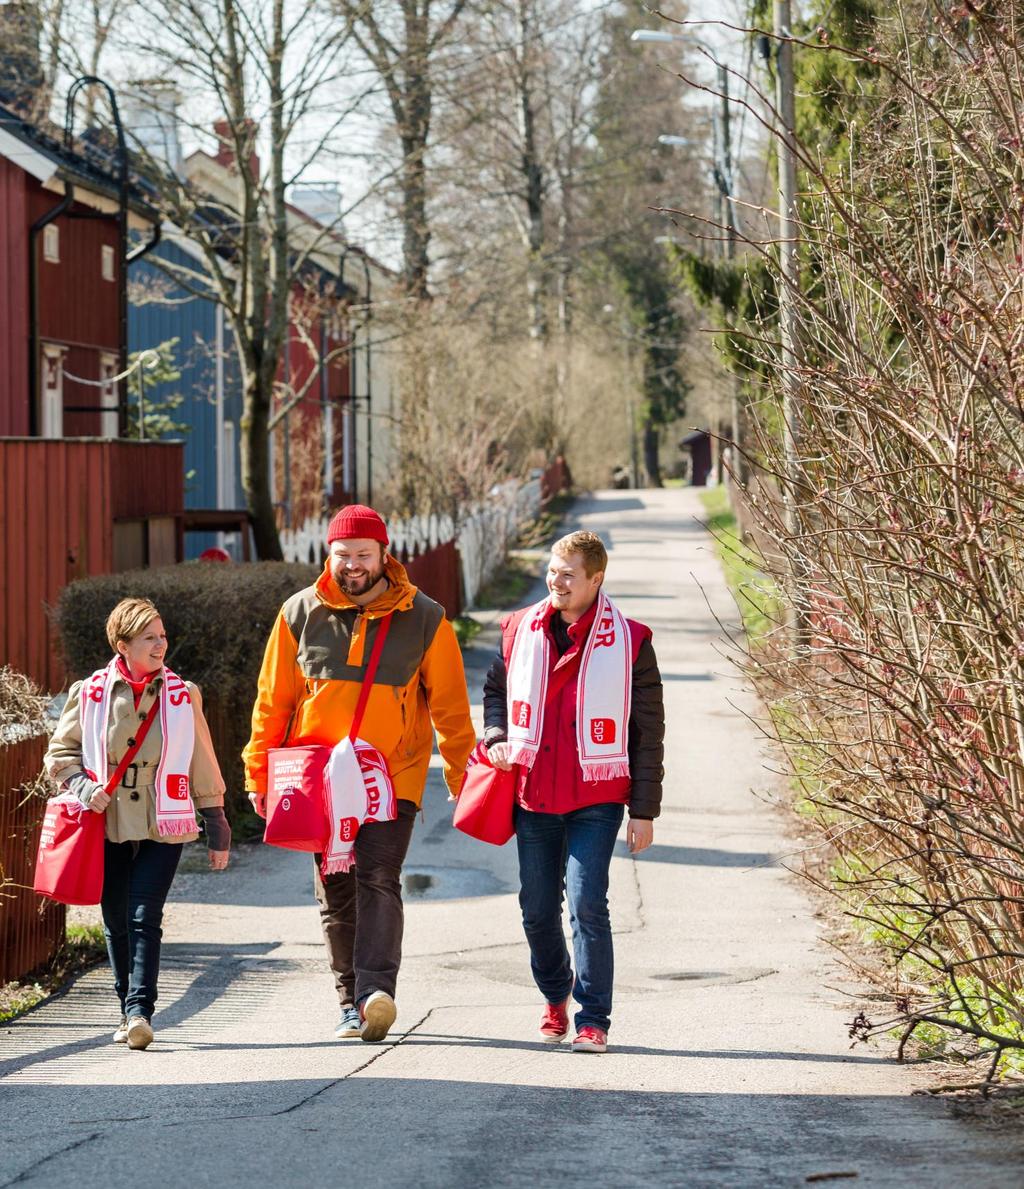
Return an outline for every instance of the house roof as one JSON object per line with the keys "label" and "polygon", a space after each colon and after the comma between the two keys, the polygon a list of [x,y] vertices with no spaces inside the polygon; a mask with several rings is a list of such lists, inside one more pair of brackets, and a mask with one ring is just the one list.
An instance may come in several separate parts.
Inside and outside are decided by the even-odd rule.
{"label": "house roof", "polygon": [[[77,197],[86,204],[111,213],[116,210],[119,190],[115,160],[101,137],[77,141],[73,147],[67,148],[54,125],[41,126],[25,119],[17,110],[0,104],[0,155],[37,179],[45,188],[61,195],[67,182],[75,187]],[[154,207],[143,199],[137,183],[130,177],[128,195],[129,212],[135,216],[134,225],[159,223],[160,216]]]}

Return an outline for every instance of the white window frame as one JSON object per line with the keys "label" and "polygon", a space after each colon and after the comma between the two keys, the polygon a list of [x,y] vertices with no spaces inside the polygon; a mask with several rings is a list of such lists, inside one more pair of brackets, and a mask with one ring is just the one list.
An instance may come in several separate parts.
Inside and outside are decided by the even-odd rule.
{"label": "white window frame", "polygon": [[60,263],[60,227],[55,223],[49,223],[43,229],[43,254],[45,262]]}
{"label": "white window frame", "polygon": [[115,261],[115,250],[113,246],[105,244],[101,246],[101,276],[104,281],[112,282],[116,280]]}
{"label": "white window frame", "polygon": [[42,438],[63,438],[63,360],[66,348],[51,344],[43,344],[40,356],[40,428]]}
{"label": "white window frame", "polygon": [[113,377],[117,376],[119,359],[115,353],[100,353],[100,403],[103,407],[100,424],[100,437],[116,439],[119,435],[118,387]]}
{"label": "white window frame", "polygon": [[218,494],[220,508],[233,508],[238,504],[235,496],[237,471],[236,464],[236,427],[234,422],[230,420],[224,420],[222,430],[222,452],[221,489]]}

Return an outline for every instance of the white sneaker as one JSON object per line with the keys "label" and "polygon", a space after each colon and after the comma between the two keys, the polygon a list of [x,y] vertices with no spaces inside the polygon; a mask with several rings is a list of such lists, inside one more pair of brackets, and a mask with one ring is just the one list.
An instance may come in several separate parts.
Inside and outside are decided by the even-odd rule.
{"label": "white sneaker", "polygon": [[360,1033],[362,1041],[373,1042],[384,1040],[397,1015],[395,1000],[385,992],[375,991],[360,1005],[361,1024]]}
{"label": "white sneaker", "polygon": [[362,1022],[359,1010],[354,1007],[348,1007],[343,1010],[334,1034],[337,1039],[357,1038],[361,1036]]}
{"label": "white sneaker", "polygon": [[144,1050],[154,1040],[154,1032],[148,1020],[141,1016],[134,1015],[127,1022],[127,1045],[129,1049],[138,1050]]}
{"label": "white sneaker", "polygon": [[127,1040],[127,1021],[126,1016],[122,1015],[120,1023],[114,1033],[112,1038],[115,1043],[125,1043]]}

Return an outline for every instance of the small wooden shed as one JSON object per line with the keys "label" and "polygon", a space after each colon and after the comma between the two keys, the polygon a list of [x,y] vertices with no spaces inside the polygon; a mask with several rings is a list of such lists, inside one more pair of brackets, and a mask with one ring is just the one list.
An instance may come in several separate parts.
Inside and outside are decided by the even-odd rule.
{"label": "small wooden shed", "polygon": [[709,434],[705,431],[695,430],[685,436],[679,444],[680,450],[689,450],[691,461],[691,476],[690,485],[700,487],[706,486],[708,478],[713,468],[712,442]]}

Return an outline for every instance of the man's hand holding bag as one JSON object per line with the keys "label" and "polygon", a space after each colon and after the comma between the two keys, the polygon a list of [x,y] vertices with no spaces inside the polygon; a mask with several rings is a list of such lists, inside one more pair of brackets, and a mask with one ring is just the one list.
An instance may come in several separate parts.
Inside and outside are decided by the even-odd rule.
{"label": "man's hand holding bag", "polygon": [[493,766],[483,743],[478,743],[470,757],[457,801],[453,821],[456,828],[476,839],[498,846],[504,845],[514,834],[513,813],[515,793],[515,769],[501,769]]}

